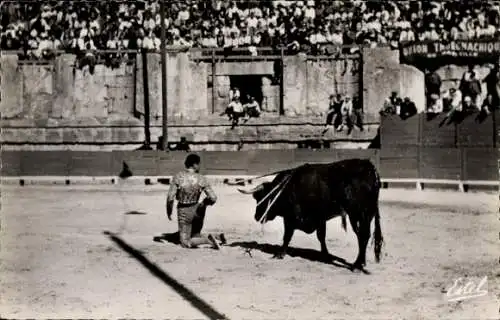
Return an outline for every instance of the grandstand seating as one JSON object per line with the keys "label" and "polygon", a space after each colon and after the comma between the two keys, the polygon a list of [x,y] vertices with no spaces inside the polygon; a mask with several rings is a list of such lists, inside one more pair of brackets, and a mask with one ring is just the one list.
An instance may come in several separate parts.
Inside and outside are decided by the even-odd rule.
{"label": "grandstand seating", "polygon": [[[332,53],[336,45],[362,44],[367,46],[388,45],[397,47],[400,42],[409,41],[482,38],[498,38],[500,27],[500,7],[498,1],[428,1],[295,1],[229,1],[225,0],[209,1],[202,0],[170,1],[166,7],[167,44],[194,47],[270,47],[283,46],[295,52]],[[1,26],[1,50],[28,50],[30,58],[51,57],[51,48],[80,53],[93,50],[135,50],[139,49],[154,50],[159,48],[160,28],[159,1],[96,1],[37,1],[7,2],[1,6],[2,13]],[[107,60],[112,63],[113,56]]]}

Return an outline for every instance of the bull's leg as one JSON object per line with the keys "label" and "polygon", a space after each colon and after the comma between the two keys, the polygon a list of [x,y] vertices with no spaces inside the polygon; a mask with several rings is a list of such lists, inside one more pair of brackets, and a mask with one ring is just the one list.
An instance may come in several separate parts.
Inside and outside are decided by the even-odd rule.
{"label": "bull's leg", "polygon": [[370,221],[367,219],[363,219],[359,225],[359,230],[357,238],[358,238],[358,246],[359,250],[357,258],[353,265],[353,269],[362,269],[366,264],[366,250],[367,246],[370,236]]}
{"label": "bull's leg", "polygon": [[359,234],[359,230],[358,221],[354,218],[352,214],[350,214],[349,217],[350,223],[351,221],[351,226],[355,234],[357,235]]}
{"label": "bull's leg", "polygon": [[274,255],[273,258],[279,259],[283,259],[286,254],[286,251],[292,238],[295,228],[292,222],[286,221],[289,219],[284,219],[284,234],[282,247],[281,247],[279,252]]}
{"label": "bull's leg", "polygon": [[325,239],[326,237],[326,221],[321,223],[320,224],[316,232],[317,233],[317,237],[321,245],[321,253],[326,257],[330,256],[327,248]]}

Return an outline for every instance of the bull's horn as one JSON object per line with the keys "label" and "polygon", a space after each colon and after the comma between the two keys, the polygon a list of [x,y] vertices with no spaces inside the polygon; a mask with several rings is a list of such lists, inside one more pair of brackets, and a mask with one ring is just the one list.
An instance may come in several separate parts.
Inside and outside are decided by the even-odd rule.
{"label": "bull's horn", "polygon": [[246,190],[238,188],[237,190],[242,193],[245,194],[252,194],[257,191],[263,188],[263,185],[261,184],[257,186],[252,189],[248,190]]}
{"label": "bull's horn", "polygon": [[237,188],[238,191],[243,194],[252,194],[252,192],[239,188]]}

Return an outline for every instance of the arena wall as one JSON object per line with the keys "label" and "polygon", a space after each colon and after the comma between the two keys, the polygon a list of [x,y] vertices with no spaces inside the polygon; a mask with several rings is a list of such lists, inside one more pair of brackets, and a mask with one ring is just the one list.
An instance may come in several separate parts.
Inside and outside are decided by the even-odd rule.
{"label": "arena wall", "polygon": [[382,148],[391,147],[400,147],[398,148],[421,146],[419,147],[454,148],[493,148],[497,147],[497,135],[500,131],[500,122],[495,113],[492,113],[483,119],[478,112],[466,116],[461,122],[450,122],[445,113],[431,117],[426,114],[420,114],[403,120],[398,116],[385,116],[381,117],[380,135]]}
{"label": "arena wall", "polygon": [[[288,147],[294,147],[298,141],[313,140],[369,142],[375,137],[379,121],[378,112],[385,97],[396,87],[414,99],[420,109],[422,105],[419,82],[422,77],[418,72],[399,65],[396,51],[380,49],[364,49],[362,59],[321,58],[315,59],[301,55],[284,57],[283,87],[284,91],[284,116],[279,116],[279,87],[264,77],[263,88],[266,104],[262,107],[272,113],[259,120],[252,120],[237,131],[231,130],[227,119],[218,116],[227,98],[229,74],[256,74],[274,72],[274,62],[266,61],[244,62],[217,62],[215,70],[216,77],[212,78],[212,64],[191,58],[189,53],[168,54],[168,78],[169,141],[178,141],[180,135],[198,143],[213,142],[206,149],[233,150],[240,140],[251,142],[256,146],[289,143]],[[111,69],[99,64],[93,75],[74,68],[75,55],[62,55],[56,58],[53,64],[43,65],[19,63],[16,55],[2,53],[0,74],[2,86],[0,103],[2,134],[2,144],[13,149],[29,149],[36,145],[51,148],[69,148],[78,143],[102,150],[110,150],[120,146],[132,148],[144,142],[143,118],[144,108],[142,60],[139,55],[136,64]],[[337,92],[352,95],[361,94],[365,115],[366,130],[349,136],[344,133],[329,133],[325,136],[321,135],[329,95]],[[161,73],[159,54],[147,54],[152,143],[156,141],[161,131]],[[208,85],[215,80],[217,89],[213,90]],[[212,91],[216,94],[215,107],[212,103]]]}
{"label": "arena wall", "polygon": [[[202,171],[208,175],[236,176],[241,175],[261,175],[307,163],[326,163],[343,159],[358,158],[369,159],[379,169],[382,179],[394,179],[472,181],[488,181],[498,183],[498,170],[497,166],[498,150],[494,148],[434,148],[413,146],[406,148],[395,147],[378,150],[274,150],[254,150],[242,152],[202,152],[198,153],[202,158]],[[186,152],[138,151],[88,152],[63,151],[3,151],[2,156],[1,177],[38,177],[43,176],[76,177],[80,176],[93,177],[116,177],[122,169],[124,161],[135,176],[171,176],[183,168],[183,163]]]}

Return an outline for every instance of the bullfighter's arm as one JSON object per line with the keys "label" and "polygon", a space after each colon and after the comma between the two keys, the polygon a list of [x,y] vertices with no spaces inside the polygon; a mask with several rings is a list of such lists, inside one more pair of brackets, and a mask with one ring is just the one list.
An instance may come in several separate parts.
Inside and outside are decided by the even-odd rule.
{"label": "bullfighter's arm", "polygon": [[207,205],[213,205],[217,201],[217,197],[214,191],[208,181],[205,177],[202,177],[200,183],[206,196],[206,197],[204,200],[204,204]]}
{"label": "bullfighter's arm", "polygon": [[173,207],[178,188],[178,177],[174,176],[168,192],[166,203],[166,210],[167,216],[171,221],[172,210],[173,212]]}

